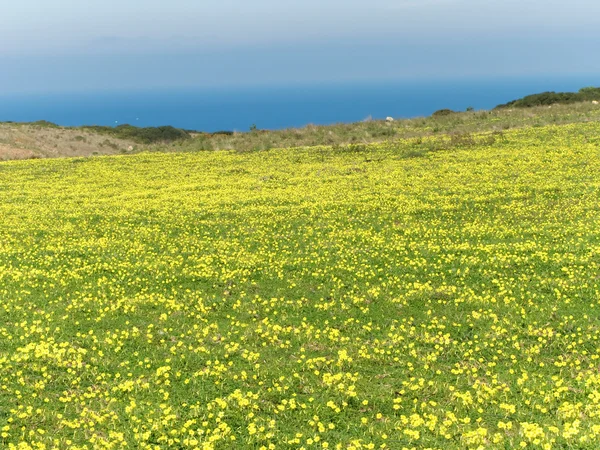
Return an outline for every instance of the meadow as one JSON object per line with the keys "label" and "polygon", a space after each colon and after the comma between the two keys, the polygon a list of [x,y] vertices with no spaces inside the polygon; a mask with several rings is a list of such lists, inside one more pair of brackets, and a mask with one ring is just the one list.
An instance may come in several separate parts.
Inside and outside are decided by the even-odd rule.
{"label": "meadow", "polygon": [[378,143],[304,147],[247,152],[213,151],[11,161],[0,163],[0,447],[26,449],[385,449],[488,449],[536,448],[597,449],[600,445],[600,125],[598,121],[455,136],[404,137]]}

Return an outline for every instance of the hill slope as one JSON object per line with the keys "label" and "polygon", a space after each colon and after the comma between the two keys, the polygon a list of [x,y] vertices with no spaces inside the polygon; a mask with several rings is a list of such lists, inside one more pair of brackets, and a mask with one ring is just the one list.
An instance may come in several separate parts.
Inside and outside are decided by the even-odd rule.
{"label": "hill slope", "polygon": [[120,139],[90,130],[55,126],[51,124],[28,124],[0,123],[0,161],[15,159],[30,159],[60,157],[70,157],[121,154],[139,148],[139,144],[131,140]]}
{"label": "hill slope", "polygon": [[[85,156],[130,153],[142,151],[164,151],[168,152],[217,150],[221,149],[243,151],[251,151],[290,147],[324,145],[364,144],[422,136],[451,135],[461,135],[480,132],[500,132],[508,129],[552,124],[579,123],[600,119],[600,106],[586,102],[567,105],[558,105],[518,109],[506,108],[487,111],[456,113],[441,117],[437,116],[400,120],[390,123],[383,121],[373,121],[325,126],[310,125],[302,128],[271,131],[261,130],[243,133],[224,132],[210,133],[188,133],[168,127],[149,129],[142,129],[124,126],[115,128],[101,127],[87,127],[73,128],[53,126],[47,123],[29,124],[0,123],[0,160],[36,158]],[[158,142],[163,137],[170,142]]]}

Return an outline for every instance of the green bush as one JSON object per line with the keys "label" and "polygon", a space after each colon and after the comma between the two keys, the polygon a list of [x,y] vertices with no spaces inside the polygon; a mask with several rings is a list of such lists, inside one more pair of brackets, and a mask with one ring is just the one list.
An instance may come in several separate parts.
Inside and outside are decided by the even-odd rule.
{"label": "green bush", "polygon": [[131,140],[145,144],[158,143],[169,143],[180,140],[190,139],[191,137],[187,131],[169,126],[151,127],[141,128],[126,124],[115,127],[97,126],[84,126],[83,129],[91,130],[96,132],[110,135],[118,138]]}
{"label": "green bush", "polygon": [[495,109],[510,108],[526,108],[538,106],[547,106],[555,104],[568,104],[587,101],[600,100],[600,88],[594,87],[585,87],[576,92],[558,92],[550,91],[526,96],[520,99],[514,100],[505,104],[498,105]]}
{"label": "green bush", "polygon": [[456,112],[450,109],[442,109],[435,111],[432,115],[432,117],[441,117],[451,115],[455,113]]}
{"label": "green bush", "polygon": [[55,123],[44,120],[42,120],[38,121],[29,123],[31,125],[42,128],[59,128],[59,125],[55,124]]}

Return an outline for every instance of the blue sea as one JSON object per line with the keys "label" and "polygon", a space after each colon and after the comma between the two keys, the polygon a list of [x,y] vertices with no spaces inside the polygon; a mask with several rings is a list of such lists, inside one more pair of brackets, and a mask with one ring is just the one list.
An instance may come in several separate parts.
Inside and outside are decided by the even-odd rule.
{"label": "blue sea", "polygon": [[463,112],[468,106],[477,109],[490,109],[497,105],[529,94],[547,91],[576,91],[584,86],[600,86],[600,75],[553,77],[493,78],[450,80],[420,80],[388,82],[324,84],[220,88],[154,89],[150,90],[70,92],[46,94],[13,94],[0,91],[0,121],[26,122],[44,120],[66,126],[131,124],[138,126],[152,126],[169,125],[192,130],[207,131],[229,130],[246,131],[254,124],[261,129],[278,129],[303,126],[309,124],[327,124],[360,121],[369,117],[376,119],[388,117],[403,118],[426,116],[439,109],[448,108]]}

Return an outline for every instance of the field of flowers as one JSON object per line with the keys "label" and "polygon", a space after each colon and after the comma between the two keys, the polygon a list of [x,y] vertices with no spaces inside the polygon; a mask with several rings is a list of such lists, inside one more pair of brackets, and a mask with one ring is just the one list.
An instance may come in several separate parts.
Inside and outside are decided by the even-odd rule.
{"label": "field of flowers", "polygon": [[452,141],[450,146],[439,145],[443,137],[362,146],[301,148],[248,153],[204,152],[10,162],[0,164],[0,448],[213,449],[600,448],[600,122],[583,124],[532,128]]}

